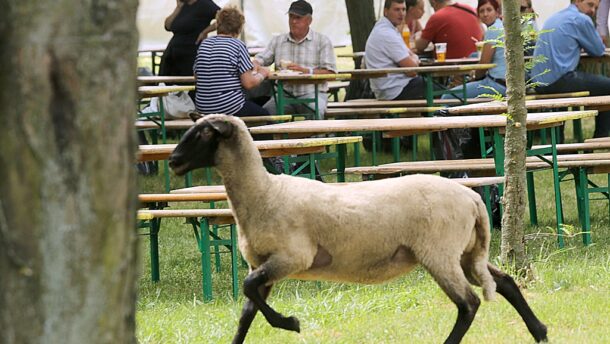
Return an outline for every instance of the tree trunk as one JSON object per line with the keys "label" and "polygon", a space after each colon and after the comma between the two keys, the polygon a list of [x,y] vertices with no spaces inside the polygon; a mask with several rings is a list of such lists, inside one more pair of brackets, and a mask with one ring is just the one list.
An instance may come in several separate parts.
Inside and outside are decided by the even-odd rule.
{"label": "tree trunk", "polygon": [[[375,17],[374,0],[345,0],[350,28],[350,32],[353,50],[355,52],[363,52],[365,49],[367,39],[375,23]],[[349,99],[359,98],[362,91],[363,84],[362,80],[353,80],[347,90],[345,99]],[[355,57],[354,60],[355,68],[360,70],[362,58],[360,57]]]}
{"label": "tree trunk", "polygon": [[505,52],[507,67],[507,81],[508,117],[506,132],[505,151],[505,162],[504,166],[506,179],[503,199],[504,211],[502,222],[502,232],[501,255],[503,262],[514,265],[520,271],[528,266],[525,253],[524,236],[524,216],[526,205],[526,171],[525,167],[526,149],[526,120],[524,66],[523,41],[521,37],[520,13],[519,9],[520,3],[516,0],[505,0],[503,6],[506,47]]}
{"label": "tree trunk", "polygon": [[137,253],[135,228],[136,184],[134,164],[135,138],[132,126],[136,105],[137,30],[135,25],[137,0],[105,1],[58,0],[50,1],[4,1],[0,15],[0,92],[4,130],[0,139],[0,343],[135,343],[135,312],[137,265]]}

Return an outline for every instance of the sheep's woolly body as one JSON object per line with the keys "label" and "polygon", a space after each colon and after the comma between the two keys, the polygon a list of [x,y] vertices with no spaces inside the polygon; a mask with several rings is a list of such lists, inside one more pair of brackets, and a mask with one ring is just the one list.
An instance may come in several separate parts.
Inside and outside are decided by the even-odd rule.
{"label": "sheep's woolly body", "polygon": [[293,278],[368,283],[379,283],[406,273],[419,262],[436,276],[463,272],[461,268],[462,260],[468,258],[478,283],[483,287],[485,299],[493,299],[495,290],[495,283],[487,267],[490,234],[486,209],[478,194],[468,188],[444,178],[427,175],[418,175],[349,184],[327,184],[303,178],[271,175],[266,172],[251,138],[243,122],[236,118],[230,118],[234,125],[234,132],[230,140],[224,140],[218,147],[216,165],[223,179],[239,229],[239,243],[242,254],[254,268],[272,258],[277,276],[271,276],[271,280],[284,278],[283,272]]}

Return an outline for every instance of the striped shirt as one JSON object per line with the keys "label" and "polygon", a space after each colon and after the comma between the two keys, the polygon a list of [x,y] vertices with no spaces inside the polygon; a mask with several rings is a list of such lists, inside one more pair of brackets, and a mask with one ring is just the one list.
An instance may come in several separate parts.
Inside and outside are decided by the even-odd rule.
{"label": "striped shirt", "polygon": [[[321,69],[326,69],[335,72],[337,71],[335,54],[333,48],[332,43],[328,37],[310,29],[307,35],[302,41],[298,42],[293,39],[288,32],[274,37],[263,52],[256,55],[255,58],[261,65],[268,66],[276,62],[276,70],[279,70],[278,65],[280,60],[287,60],[306,68]],[[315,89],[313,85],[293,84],[286,84],[285,89],[298,97],[309,93],[313,94]],[[325,82],[320,89],[323,91],[327,91],[327,85]]]}
{"label": "striped shirt", "polygon": [[245,102],[245,97],[240,78],[241,74],[253,69],[245,44],[237,39],[224,36],[214,36],[203,41],[199,47],[194,66],[194,73],[196,77],[196,97],[195,104],[198,111],[205,114],[220,113],[233,115],[242,108]]}

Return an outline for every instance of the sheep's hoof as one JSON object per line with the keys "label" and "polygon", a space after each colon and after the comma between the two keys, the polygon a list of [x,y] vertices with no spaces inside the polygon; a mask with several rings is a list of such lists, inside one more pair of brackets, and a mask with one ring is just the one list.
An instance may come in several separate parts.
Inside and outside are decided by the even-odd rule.
{"label": "sheep's hoof", "polygon": [[278,322],[276,327],[282,328],[283,329],[300,333],[300,324],[299,320],[295,317],[293,316],[289,316],[291,317],[284,317]]}

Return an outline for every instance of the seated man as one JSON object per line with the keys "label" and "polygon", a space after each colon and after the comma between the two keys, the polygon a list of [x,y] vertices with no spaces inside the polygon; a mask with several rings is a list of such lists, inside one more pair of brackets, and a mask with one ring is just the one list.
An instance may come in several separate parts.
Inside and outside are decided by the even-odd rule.
{"label": "seated man", "polygon": [[[419,57],[409,49],[404,42],[398,28],[403,22],[406,11],[405,0],[385,0],[384,7],[384,16],[379,19],[368,37],[365,49],[365,59],[367,68],[376,69],[403,67],[419,67]],[[370,79],[370,85],[377,99],[388,100],[425,98],[425,83],[421,76],[393,73],[383,77]]]}
{"label": "seated man", "polygon": [[[552,16],[544,22],[543,30],[551,30],[538,39],[534,53],[535,56],[546,56],[547,62],[536,64],[532,70],[533,81],[542,83],[535,91],[542,94],[584,91],[589,91],[591,96],[610,95],[610,78],[602,76],[576,71],[580,58],[581,49],[591,56],[602,56],[605,51],[605,47],[600,36],[597,32],[592,20],[600,0],[573,0],[569,7]],[[594,137],[607,137],[610,131],[610,111],[603,111],[596,116]],[[548,69],[548,73],[543,73]]]}
{"label": "seated man", "polygon": [[[293,1],[288,11],[290,32],[274,37],[264,51],[256,55],[253,61],[255,66],[268,66],[275,62],[277,71],[280,61],[289,61],[283,68],[308,74],[327,74],[336,73],[336,60],[332,44],[328,37],[310,29],[313,11],[311,6],[306,0]],[[285,85],[285,89],[294,96],[298,98],[313,98],[315,90],[314,85]],[[320,88],[318,96],[320,114],[323,118],[327,102],[327,85],[325,82]],[[309,111],[304,106],[291,104],[284,109],[289,113],[306,113]],[[275,100],[271,99],[264,106],[272,115],[277,113]],[[313,104],[309,104],[309,108],[313,108]]]}
{"label": "seated man", "polygon": [[475,42],[483,39],[483,31],[476,12],[472,7],[459,3],[455,3],[451,0],[429,0],[435,12],[429,19],[420,37],[416,42],[416,51],[421,52],[431,43],[447,43],[447,49],[446,58],[451,59],[469,57],[472,53],[477,52]]}

